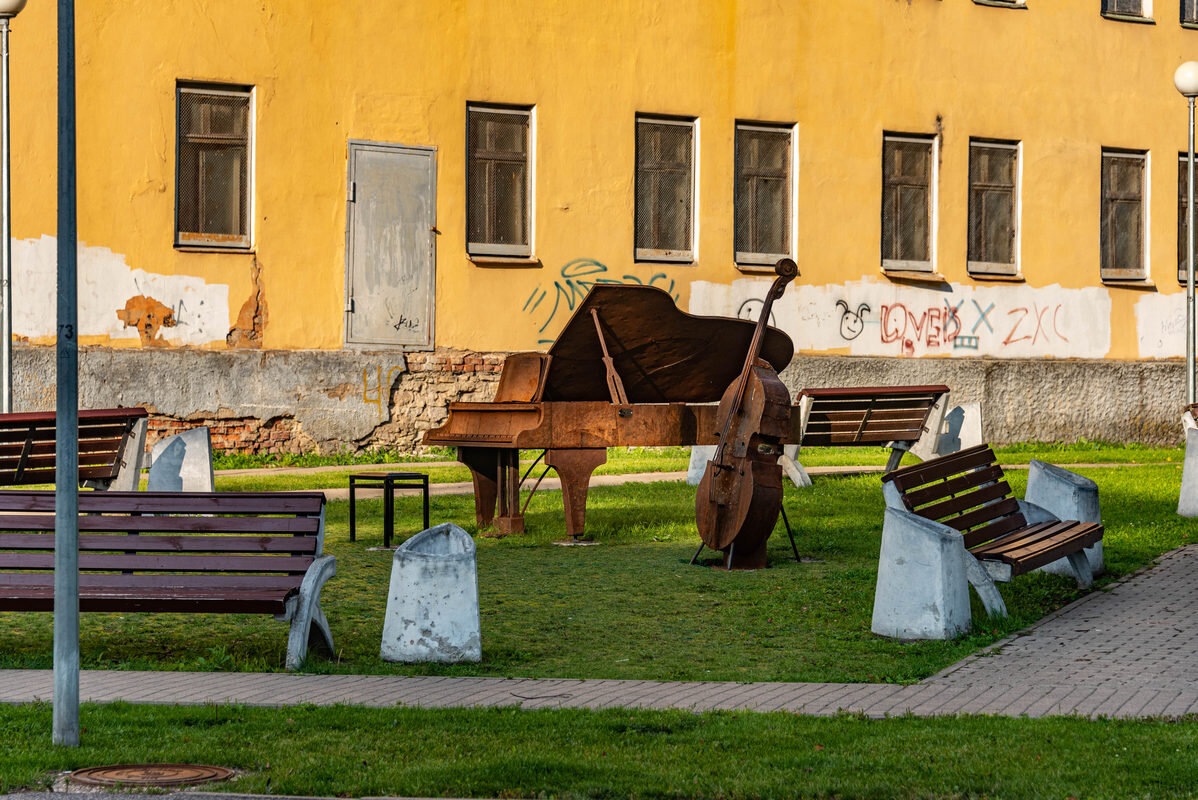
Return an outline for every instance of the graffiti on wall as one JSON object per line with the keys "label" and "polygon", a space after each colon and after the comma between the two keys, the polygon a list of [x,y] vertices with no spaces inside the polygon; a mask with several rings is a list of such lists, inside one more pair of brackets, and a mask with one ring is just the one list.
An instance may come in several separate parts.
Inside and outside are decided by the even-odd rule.
{"label": "graffiti on wall", "polygon": [[1184,292],[1176,292],[1171,294],[1147,293],[1136,302],[1135,311],[1139,356],[1143,358],[1160,358],[1185,357],[1186,319],[1186,296]]}
{"label": "graffiti on wall", "polygon": [[538,285],[525,301],[522,311],[531,316],[538,326],[538,344],[551,344],[555,338],[544,338],[545,332],[556,321],[559,327],[595,284],[642,285],[654,286],[668,292],[676,303],[680,297],[675,291],[675,281],[663,273],[656,273],[646,280],[630,274],[618,276],[608,270],[607,266],[595,259],[581,258],[572,260],[562,267],[558,276],[549,287]]}
{"label": "graffiti on wall", "polygon": [[[1110,296],[1104,288],[1066,289],[1059,287],[997,287],[950,285],[945,290],[863,281],[839,285],[797,286],[775,303],[772,322],[792,336],[798,351],[846,350],[855,355],[902,356],[943,355],[1018,357],[1104,357],[1110,347]],[[762,280],[745,279],[726,285],[698,282],[692,285],[690,312],[697,314],[725,314],[734,309],[743,311],[765,292]]]}
{"label": "graffiti on wall", "polygon": [[363,368],[362,375],[362,398],[364,403],[376,406],[380,423],[385,422],[389,412],[391,388],[394,384],[396,374],[404,372],[402,366],[392,366],[387,370],[385,383],[384,378],[383,366],[376,366],[373,372],[374,383],[372,388],[370,381],[372,374],[370,368]]}

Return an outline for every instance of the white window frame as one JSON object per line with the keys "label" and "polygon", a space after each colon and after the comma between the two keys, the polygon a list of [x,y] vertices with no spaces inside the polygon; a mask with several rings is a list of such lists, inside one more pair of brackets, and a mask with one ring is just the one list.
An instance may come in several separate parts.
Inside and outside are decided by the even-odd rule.
{"label": "white window frame", "polygon": [[[1023,141],[971,139],[969,143],[970,165],[972,161],[972,151],[975,146],[993,149],[1010,149],[1015,151],[1015,162],[1013,196],[1013,263],[967,261],[967,272],[984,277],[996,275],[1003,276],[1021,276],[1022,197]],[[969,211],[967,198],[967,227],[969,224]],[[968,188],[972,197],[972,182]]]}
{"label": "white window frame", "polygon": [[[641,122],[689,127],[692,131],[691,150],[690,212],[691,216],[689,250],[673,250],[635,247],[637,210],[636,206],[637,186],[639,179],[639,163],[634,163],[633,214],[634,261],[693,263],[698,260],[699,196],[699,179],[700,127],[698,118],[677,117],[644,113],[637,113],[635,117],[634,130],[634,143],[639,136],[639,126]],[[639,162],[638,155],[633,158]]]}
{"label": "white window frame", "polygon": [[[174,247],[182,249],[196,249],[245,252],[253,251],[256,213],[255,207],[256,137],[256,87],[232,84],[217,84],[200,81],[181,81],[176,81],[175,102],[175,170]],[[179,178],[181,147],[183,133],[179,128],[180,96],[188,94],[242,97],[247,98],[246,143],[246,203],[245,234],[240,239],[223,241],[195,231],[181,231],[179,209]]]}
{"label": "white window frame", "polygon": [[1101,0],[1101,12],[1102,16],[1112,19],[1118,20],[1151,22],[1154,20],[1153,13],[1153,0],[1140,0],[1141,4],[1141,10],[1139,14],[1134,14],[1118,11],[1107,11],[1107,0]]}
{"label": "white window frame", "polygon": [[[466,225],[467,235],[466,248],[468,257],[489,257],[519,259],[531,259],[535,251],[536,153],[536,106],[526,106],[493,104],[470,102],[467,106],[466,124],[468,139],[471,112],[494,114],[507,114],[526,117],[528,121],[526,148],[526,190],[527,196],[525,225],[528,231],[528,243],[523,245],[500,244],[484,242],[472,242],[469,238],[469,224]],[[470,199],[469,170],[469,146],[467,143],[466,196],[466,213],[469,214]]]}
{"label": "white window frame", "polygon": [[1102,265],[1101,216],[1105,199],[1102,195],[1101,160],[1100,164],[1100,201],[1099,240],[1100,254],[1099,264],[1100,270],[1100,278],[1103,282],[1122,283],[1148,281],[1151,269],[1150,251],[1151,243],[1150,228],[1151,222],[1151,160],[1149,151],[1129,150],[1114,148],[1102,148],[1101,159],[1116,158],[1137,159],[1143,161],[1141,192],[1141,266],[1138,276],[1126,272],[1107,274]]}
{"label": "white window frame", "polygon": [[[784,123],[774,124],[758,122],[736,122],[734,130],[734,149],[736,145],[736,132],[743,130],[761,131],[774,133],[785,132],[789,135],[788,156],[788,198],[789,204],[787,225],[789,229],[789,253],[758,253],[734,251],[734,260],[737,265],[753,267],[773,267],[779,259],[788,258],[794,259],[797,248],[798,224],[798,182],[797,177],[798,147],[797,125]],[[737,188],[734,181],[733,236],[735,242],[736,211],[739,198],[736,194]],[[734,152],[734,173],[735,171],[736,157]]]}
{"label": "white window frame", "polygon": [[[883,133],[883,157],[880,162],[884,171],[884,149],[887,142],[911,142],[931,145],[929,172],[928,213],[929,259],[925,261],[917,261],[882,258],[882,269],[887,272],[900,271],[935,273],[937,262],[937,247],[939,220],[938,206],[939,158],[940,136],[933,134],[926,135],[891,133]],[[879,229],[879,246],[881,247],[884,231]],[[884,189],[885,175],[883,171],[880,184]],[[885,222],[884,216],[880,222],[884,228]],[[880,196],[880,208],[883,202]]]}

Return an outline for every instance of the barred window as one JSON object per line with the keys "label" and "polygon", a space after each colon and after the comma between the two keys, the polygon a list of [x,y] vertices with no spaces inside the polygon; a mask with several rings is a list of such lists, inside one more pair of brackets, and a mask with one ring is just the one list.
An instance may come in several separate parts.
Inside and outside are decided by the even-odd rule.
{"label": "barred window", "polygon": [[1101,278],[1113,280],[1144,278],[1145,245],[1144,232],[1145,202],[1144,184],[1146,153],[1103,151],[1102,156],[1100,239],[1101,259]]}
{"label": "barred window", "polygon": [[735,187],[734,194],[735,222],[734,243],[736,264],[772,265],[782,258],[792,256],[792,214],[791,207],[792,185],[792,131],[791,127],[737,124],[735,132]]}
{"label": "barred window", "polygon": [[467,109],[467,231],[467,250],[469,254],[526,257],[531,256],[530,140],[532,108],[469,105]]}
{"label": "barred window", "polygon": [[1181,22],[1188,24],[1198,24],[1198,0],[1182,0],[1180,5],[1181,17]]}
{"label": "barred window", "polygon": [[1102,0],[1102,13],[1111,15],[1141,17],[1151,17],[1151,0]]}
{"label": "barred window", "polygon": [[1018,144],[1013,142],[989,142],[971,141],[970,145],[969,190],[968,270],[973,273],[1014,275],[1016,271],[1017,203],[1017,178]]}
{"label": "barred window", "polygon": [[1179,156],[1178,169],[1178,180],[1177,249],[1178,281],[1184,285],[1187,281],[1187,267],[1188,195],[1188,155],[1183,154]]}
{"label": "barred window", "polygon": [[639,259],[651,260],[692,261],[694,255],[693,232],[695,120],[638,117],[636,122],[635,229],[635,256]]}
{"label": "barred window", "polygon": [[236,248],[248,248],[250,244],[250,194],[252,149],[250,116],[252,89],[247,87],[178,84],[177,96],[176,245]]}
{"label": "barred window", "polygon": [[933,175],[933,153],[935,142],[933,137],[910,137],[886,135],[883,144],[882,226],[882,256],[884,268],[932,271],[931,232],[934,188]]}

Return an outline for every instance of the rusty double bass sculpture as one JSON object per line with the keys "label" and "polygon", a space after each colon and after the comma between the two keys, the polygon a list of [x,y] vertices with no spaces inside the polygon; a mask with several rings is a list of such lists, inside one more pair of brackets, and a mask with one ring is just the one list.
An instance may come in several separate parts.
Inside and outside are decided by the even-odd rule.
{"label": "rusty double bass sculpture", "polygon": [[762,340],[774,301],[782,295],[787,284],[798,275],[797,265],[790,259],[782,259],[774,266],[777,276],[766,297],[741,373],[723,394],[717,415],[721,428],[717,450],[707,465],[696,494],[696,520],[699,533],[704,545],[724,553],[724,565],[729,569],[756,569],[766,567],[766,542],[778,518],[782,502],[782,474],[778,459],[790,423],[790,400],[788,391],[771,365],[759,357]]}

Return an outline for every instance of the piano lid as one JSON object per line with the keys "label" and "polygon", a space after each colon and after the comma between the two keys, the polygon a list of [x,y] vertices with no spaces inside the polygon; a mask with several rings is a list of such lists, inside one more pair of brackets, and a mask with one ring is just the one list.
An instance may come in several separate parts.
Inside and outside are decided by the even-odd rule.
{"label": "piano lid", "polygon": [[[630,403],[718,402],[726,389],[740,374],[756,325],[755,321],[692,315],[679,310],[668,293],[653,286],[596,284],[578,306],[549,351],[551,358],[543,399],[557,401],[610,400],[603,355],[591,310],[597,310],[610,356],[621,379]],[[760,355],[779,372],[791,361],[794,347],[787,333],[767,326]]]}

